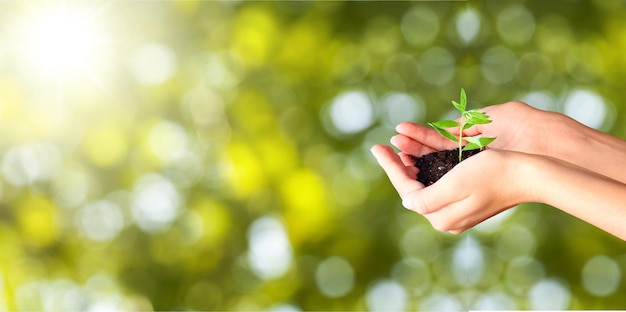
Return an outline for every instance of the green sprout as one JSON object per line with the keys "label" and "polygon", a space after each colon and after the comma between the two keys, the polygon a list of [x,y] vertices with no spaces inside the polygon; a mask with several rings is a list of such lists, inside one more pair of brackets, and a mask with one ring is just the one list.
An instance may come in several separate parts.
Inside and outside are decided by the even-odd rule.
{"label": "green sprout", "polygon": [[[467,97],[464,89],[461,87],[460,102],[452,101],[453,106],[459,111],[461,112],[461,117],[460,122],[452,120],[443,120],[427,124],[435,129],[442,136],[459,144],[459,162],[462,162],[462,152],[468,150],[483,149],[497,138],[493,138],[483,137],[463,137],[463,131],[480,124],[488,124],[492,122],[487,114],[474,109],[475,110],[466,110],[467,104]],[[449,132],[444,128],[457,128],[458,126],[459,132],[458,137]],[[464,147],[463,144],[464,141],[468,143]]]}

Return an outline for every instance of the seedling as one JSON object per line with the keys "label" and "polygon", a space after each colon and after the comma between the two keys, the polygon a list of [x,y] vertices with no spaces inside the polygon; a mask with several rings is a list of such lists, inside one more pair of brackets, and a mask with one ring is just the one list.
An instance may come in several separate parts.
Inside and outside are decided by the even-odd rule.
{"label": "seedling", "polygon": [[[464,89],[461,87],[460,98],[460,102],[452,101],[453,106],[461,113],[461,117],[460,122],[452,120],[443,120],[427,124],[435,129],[439,134],[446,138],[458,143],[459,147],[459,162],[462,162],[462,152],[464,151],[478,149],[482,150],[497,138],[493,138],[483,137],[464,137],[462,132],[476,125],[483,124],[488,124],[492,122],[487,114],[474,109],[472,110],[467,110],[467,97]],[[459,132],[458,137],[449,132],[446,128],[457,128],[458,126]],[[468,143],[464,147],[463,145],[464,141]]]}

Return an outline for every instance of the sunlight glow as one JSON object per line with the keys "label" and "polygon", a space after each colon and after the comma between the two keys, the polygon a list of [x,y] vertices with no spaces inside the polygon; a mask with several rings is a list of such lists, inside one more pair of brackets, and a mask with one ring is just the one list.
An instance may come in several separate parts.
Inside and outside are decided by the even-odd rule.
{"label": "sunlight glow", "polygon": [[21,41],[20,50],[25,58],[28,65],[33,66],[35,70],[42,78],[63,79],[69,76],[76,75],[86,76],[95,81],[92,70],[102,56],[105,44],[109,41],[97,19],[98,10],[62,6],[54,9],[38,11],[29,18],[25,19],[19,28]]}

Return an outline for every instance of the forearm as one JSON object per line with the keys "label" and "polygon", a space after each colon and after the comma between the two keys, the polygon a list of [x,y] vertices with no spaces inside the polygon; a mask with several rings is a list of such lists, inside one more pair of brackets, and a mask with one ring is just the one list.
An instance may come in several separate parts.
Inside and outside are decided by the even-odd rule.
{"label": "forearm", "polygon": [[626,241],[626,190],[626,184],[609,178],[603,175],[557,159],[546,157],[533,157],[532,161],[528,163],[526,173],[530,174],[523,179],[531,182],[530,191],[530,201],[541,202],[560,209],[569,214],[583,220]]}
{"label": "forearm", "polygon": [[546,135],[552,138],[547,139],[544,147],[546,155],[560,159],[606,176],[626,184],[626,166],[623,165],[626,160],[626,141],[610,135],[585,126],[570,118],[563,115],[559,115],[554,122],[555,126],[554,131],[546,131]]}

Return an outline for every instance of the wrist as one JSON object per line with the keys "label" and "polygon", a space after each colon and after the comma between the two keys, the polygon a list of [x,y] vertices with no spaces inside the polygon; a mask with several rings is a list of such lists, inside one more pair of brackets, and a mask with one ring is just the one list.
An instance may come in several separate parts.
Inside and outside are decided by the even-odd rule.
{"label": "wrist", "polygon": [[544,181],[546,180],[542,177],[545,173],[546,167],[545,163],[548,157],[541,156],[533,154],[520,153],[516,153],[516,157],[513,161],[515,167],[515,171],[513,184],[517,185],[515,191],[515,195],[518,203],[531,202],[543,202],[543,191],[545,188]]}
{"label": "wrist", "polygon": [[557,116],[552,122],[555,126],[544,132],[543,136],[550,136],[550,141],[544,144],[544,153],[538,153],[538,154],[552,157],[609,177],[626,184],[626,167],[623,166],[623,159],[626,159],[626,141],[597,130],[586,126],[569,117],[564,115],[556,114]]}
{"label": "wrist", "polygon": [[[505,195],[507,207],[511,207],[526,202],[536,202],[540,197],[540,186],[541,182],[537,181],[537,177],[542,173],[537,170],[539,163],[543,157],[532,154],[520,152],[501,150],[490,150],[495,157],[500,157],[490,160],[490,163],[495,166],[497,171],[496,175],[501,177],[498,183],[500,189],[497,191]],[[501,164],[499,167],[495,164]]]}
{"label": "wrist", "polygon": [[548,156],[526,154],[527,161],[521,162],[525,168],[524,175],[521,179],[526,183],[526,202],[536,202],[550,205],[554,205],[554,195],[562,192],[577,176],[572,176],[572,174],[577,172],[581,169],[576,165],[560,159]]}
{"label": "wrist", "polygon": [[532,154],[543,155],[560,159],[564,159],[572,156],[570,150],[572,146],[576,146],[584,136],[582,133],[584,129],[579,128],[580,124],[569,117],[555,112],[542,112],[541,117],[534,122],[531,126],[535,132],[531,137],[534,138],[532,147],[525,151]]}

